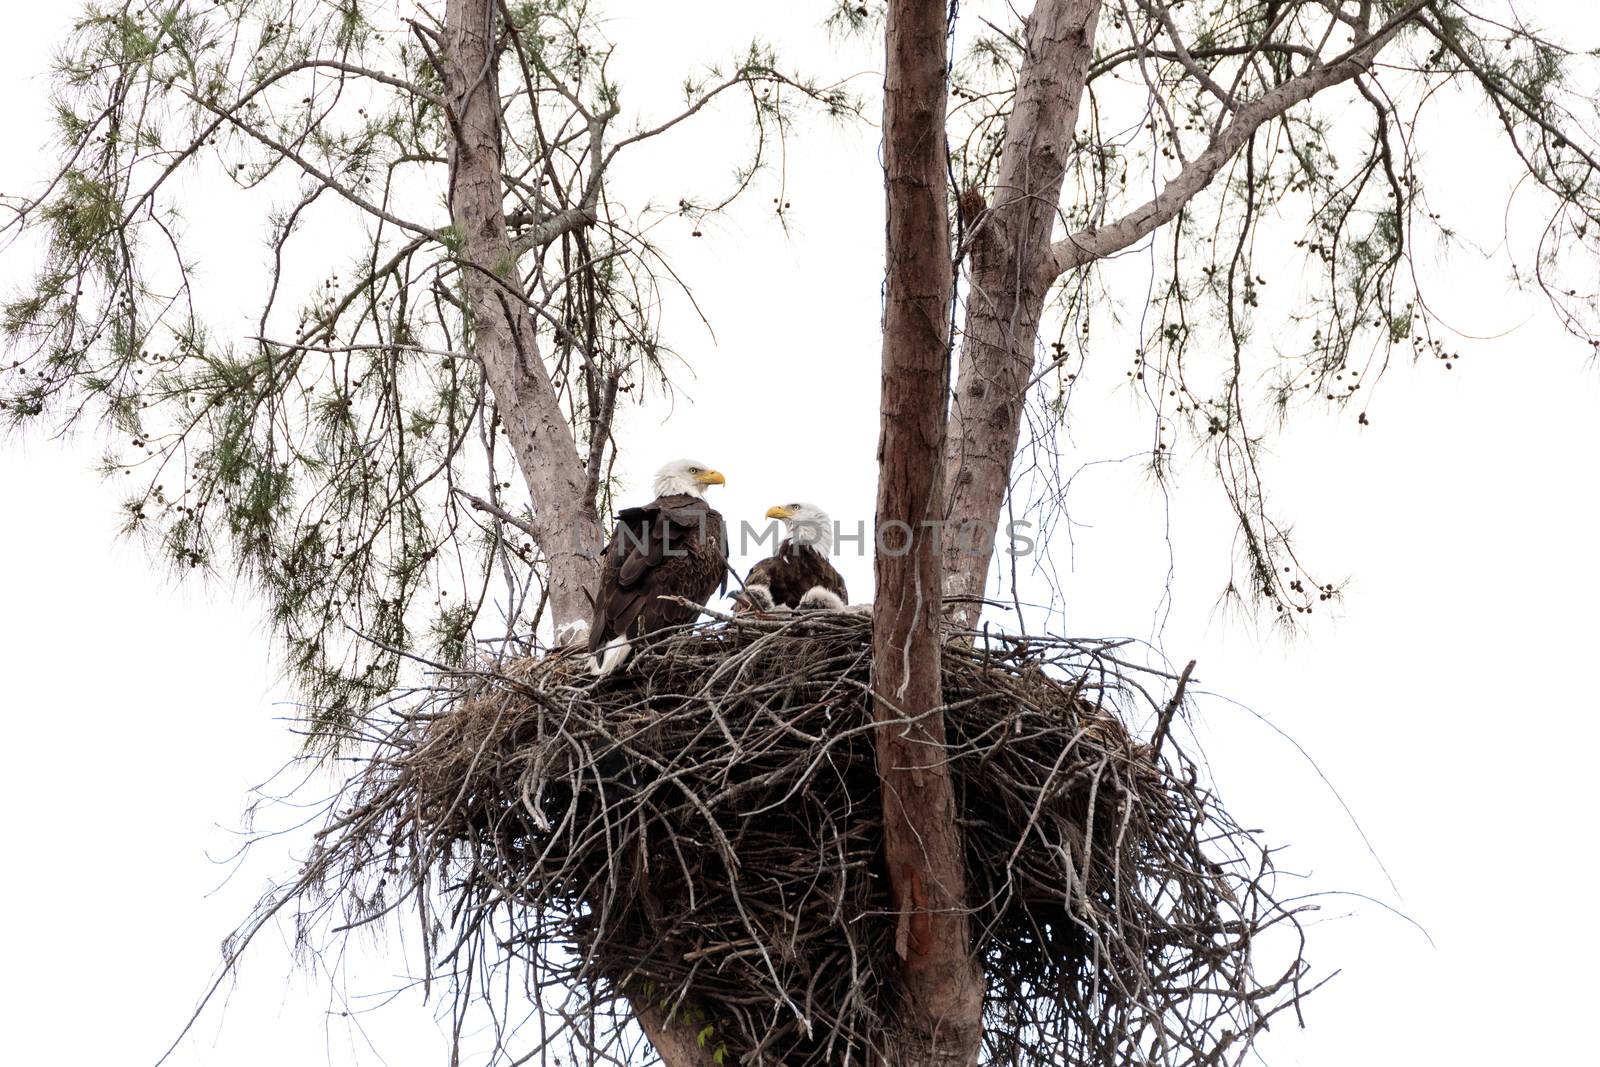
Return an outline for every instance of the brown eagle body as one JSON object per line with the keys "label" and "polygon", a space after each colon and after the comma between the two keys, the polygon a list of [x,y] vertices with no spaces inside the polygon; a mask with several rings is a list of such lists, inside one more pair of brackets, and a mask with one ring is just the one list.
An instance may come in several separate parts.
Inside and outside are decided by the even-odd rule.
{"label": "brown eagle body", "polygon": [[690,623],[699,611],[663,597],[678,597],[703,605],[719,586],[725,588],[727,568],[727,545],[724,519],[701,497],[686,492],[659,496],[648,505],[624,509],[604,551],[589,638],[590,654],[597,654],[618,638],[633,639],[666,627]]}
{"label": "brown eagle body", "polygon": [[774,606],[799,607],[802,599],[815,587],[820,587],[837,596],[840,601],[849,602],[844,579],[823,554],[809,544],[797,544],[791,537],[780,541],[776,553],[753,566],[745,580],[746,585],[763,585],[769,590]]}

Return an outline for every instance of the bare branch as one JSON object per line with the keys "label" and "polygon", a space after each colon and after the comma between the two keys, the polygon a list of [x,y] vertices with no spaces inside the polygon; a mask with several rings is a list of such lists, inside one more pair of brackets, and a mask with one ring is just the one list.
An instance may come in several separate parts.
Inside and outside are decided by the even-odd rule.
{"label": "bare branch", "polygon": [[1428,6],[1428,0],[1418,0],[1390,19],[1381,29],[1335,60],[1295,76],[1238,108],[1232,120],[1221,130],[1211,143],[1151,200],[1105,227],[1080,230],[1055,243],[1042,267],[1051,279],[1127,248],[1177,216],[1184,206],[1210,184],[1222,168],[1262,125],[1280,116],[1297,104],[1330,87],[1353,78],[1367,70],[1375,57],[1400,29]]}
{"label": "bare branch", "polygon": [[487,513],[518,528],[536,540],[540,540],[540,531],[526,520],[514,515],[495,504],[456,486],[451,492],[468,501],[474,509]]}

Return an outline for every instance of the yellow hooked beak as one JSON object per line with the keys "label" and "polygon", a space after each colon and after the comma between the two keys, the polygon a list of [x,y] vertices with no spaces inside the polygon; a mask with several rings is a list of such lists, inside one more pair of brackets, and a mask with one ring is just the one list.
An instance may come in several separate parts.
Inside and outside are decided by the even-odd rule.
{"label": "yellow hooked beak", "polygon": [[725,478],[723,474],[715,470],[705,470],[695,477],[701,485],[725,485]]}
{"label": "yellow hooked beak", "polygon": [[793,511],[787,507],[781,505],[777,505],[770,508],[766,513],[767,518],[786,520],[793,517]]}

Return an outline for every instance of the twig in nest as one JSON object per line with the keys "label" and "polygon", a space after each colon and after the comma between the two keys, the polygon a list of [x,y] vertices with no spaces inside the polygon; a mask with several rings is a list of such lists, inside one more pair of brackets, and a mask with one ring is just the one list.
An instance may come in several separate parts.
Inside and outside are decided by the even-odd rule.
{"label": "twig in nest", "polygon": [[1162,712],[1150,743],[1150,757],[1153,763],[1159,760],[1160,750],[1174,716],[1182,704],[1186,686],[1197,661],[1190,660],[1179,676],[1172,696]]}

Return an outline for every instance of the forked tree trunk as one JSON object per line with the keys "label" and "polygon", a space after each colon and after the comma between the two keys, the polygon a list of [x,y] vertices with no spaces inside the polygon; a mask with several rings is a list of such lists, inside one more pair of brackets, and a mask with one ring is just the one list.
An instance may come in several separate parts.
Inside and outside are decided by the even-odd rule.
{"label": "forked tree trunk", "polygon": [[445,19],[445,91],[453,112],[449,195],[453,223],[460,241],[461,270],[473,317],[471,350],[480,360],[531,497],[537,541],[549,562],[547,577],[550,608],[558,639],[574,637],[591,615],[590,596],[598,576],[599,529],[592,501],[587,496],[587,471],[538,349],[534,322],[525,301],[512,252],[504,212],[501,133],[494,0],[448,0]]}
{"label": "forked tree trunk", "polygon": [[[1127,247],[1175,217],[1265,122],[1327,87],[1359,75],[1410,16],[1394,16],[1381,32],[1335,62],[1306,70],[1234,110],[1208,146],[1150,201],[1117,220],[1050,241],[1103,0],[1039,0],[1030,16],[1016,102],[1006,122],[997,186],[962,198],[976,223],[960,373],[947,423],[953,293],[946,183],[946,0],[889,0],[887,21],[884,116],[887,246],[872,673],[884,818],[883,853],[897,919],[897,1012],[880,1038],[886,1063],[895,1067],[971,1067],[982,1042],[983,976],[972,952],[961,841],[944,749],[939,629],[944,597],[955,595],[954,622],[975,624],[991,558],[987,548],[1006,500],[1046,291],[1060,275]],[[450,202],[474,324],[472,350],[481,360],[534,503],[536,535],[549,560],[550,599],[557,628],[587,621],[598,566],[584,551],[597,546],[600,533],[575,440],[537,349],[505,225],[493,0],[447,0],[445,95],[451,106]],[[687,1067],[712,1060],[688,1031],[667,1023],[649,1004],[638,1004],[637,1018],[668,1067]]]}
{"label": "forked tree trunk", "polygon": [[1111,222],[1097,223],[1050,242],[1103,0],[1039,0],[1030,16],[1016,103],[1005,124],[998,185],[986,197],[973,192],[963,197],[963,212],[980,222],[971,247],[971,284],[947,452],[948,530],[959,532],[945,545],[945,588],[954,624],[970,627],[977,622],[992,556],[982,536],[995,531],[1004,507],[1036,353],[1038,324],[1049,288],[1060,277],[1127,248],[1175,218],[1193,198],[1210,185],[1261,126],[1322,91],[1360,75],[1425,5],[1420,0],[1393,14],[1368,37],[1326,65],[1311,66],[1251,100],[1236,103],[1205,148],[1150,200]]}
{"label": "forked tree trunk", "polygon": [[1039,0],[1028,20],[1016,101],[1006,123],[997,185],[984,196],[973,190],[963,197],[963,211],[978,225],[970,246],[970,280],[958,381],[953,400],[946,457],[948,530],[944,548],[945,590],[953,623],[970,628],[977,622],[992,556],[992,545],[1009,486],[1027,388],[1034,366],[1039,322],[1049,288],[1056,275],[1049,263],[1052,237],[1102,0]]}
{"label": "forked tree trunk", "polygon": [[940,671],[942,469],[950,366],[950,320],[953,290],[947,205],[945,114],[947,25],[945,0],[891,0],[888,11],[883,135],[887,202],[887,268],[882,367],[872,678],[884,818],[884,857],[897,920],[896,948],[900,958],[895,1017],[882,1037],[888,1064],[968,1066],[976,1061],[981,1038],[982,977],[971,952],[961,841],[945,754]]}

